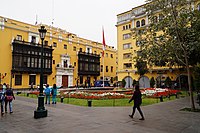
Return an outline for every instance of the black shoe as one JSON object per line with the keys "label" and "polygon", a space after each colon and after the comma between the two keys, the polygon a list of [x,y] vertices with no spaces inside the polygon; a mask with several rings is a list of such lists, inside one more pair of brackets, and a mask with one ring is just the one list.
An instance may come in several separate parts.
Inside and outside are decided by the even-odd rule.
{"label": "black shoe", "polygon": [[54,104],[54,102],[51,103]]}
{"label": "black shoe", "polygon": [[139,120],[146,120],[144,118],[140,118]]}
{"label": "black shoe", "polygon": [[132,114],[131,116],[130,114],[129,117],[133,118]]}
{"label": "black shoe", "polygon": [[10,112],[10,114],[12,113],[14,112]]}

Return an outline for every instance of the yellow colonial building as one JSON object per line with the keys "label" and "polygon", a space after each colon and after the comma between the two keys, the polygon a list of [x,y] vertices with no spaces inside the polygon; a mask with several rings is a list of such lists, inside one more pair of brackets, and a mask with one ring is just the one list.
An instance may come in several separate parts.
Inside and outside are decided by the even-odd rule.
{"label": "yellow colonial building", "polygon": [[[76,85],[77,78],[80,86],[84,85],[86,80],[92,85],[94,85],[94,81],[101,79],[103,79],[103,68],[104,68],[104,77],[112,83],[116,77],[116,57],[117,51],[111,46],[106,46],[105,54],[104,59],[104,67],[103,67],[102,50],[102,43],[97,42],[87,39],[82,38],[73,33],[67,31],[62,29],[46,25],[44,25],[47,32],[44,42],[44,84],[52,85],[55,83],[59,86],[63,85],[65,87],[71,87]],[[41,42],[38,31],[42,24],[34,25],[29,24],[0,16],[0,80],[0,84],[6,83],[11,85],[13,89],[22,88],[30,88],[31,83],[33,83],[35,87],[40,84],[41,48]]]}
{"label": "yellow colonial building", "polygon": [[[186,73],[179,68],[173,67],[174,68],[164,67],[157,67],[155,66],[149,69],[149,72],[142,76],[140,76],[137,72],[137,68],[135,68],[135,64],[132,60],[133,57],[137,56],[140,50],[140,45],[133,36],[134,30],[136,28],[140,29],[144,28],[148,26],[149,20],[144,7],[145,5],[145,4],[140,6],[132,8],[132,9],[117,15],[117,25],[116,23],[117,31],[117,38],[118,60],[118,68],[117,73],[118,77],[118,81],[122,81],[123,79],[127,82],[125,88],[132,88],[133,86],[133,80],[139,81],[140,88],[146,88],[150,87],[150,79],[153,77],[155,80],[158,87],[160,87],[165,81],[167,77],[171,79],[171,81],[184,85],[187,81]],[[196,8],[200,11],[200,3],[199,1],[191,3],[192,8]],[[159,16],[159,14],[157,14],[157,18],[159,21],[159,17],[163,17],[164,16]]]}

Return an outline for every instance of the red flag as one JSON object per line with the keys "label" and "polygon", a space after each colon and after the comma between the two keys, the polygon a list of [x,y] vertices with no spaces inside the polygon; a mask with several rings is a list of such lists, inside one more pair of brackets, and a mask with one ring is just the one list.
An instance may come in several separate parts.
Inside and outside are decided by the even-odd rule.
{"label": "red flag", "polygon": [[104,53],[106,45],[105,41],[104,32],[104,28],[103,30],[103,48],[101,49],[103,49],[102,53],[102,57],[104,57]]}

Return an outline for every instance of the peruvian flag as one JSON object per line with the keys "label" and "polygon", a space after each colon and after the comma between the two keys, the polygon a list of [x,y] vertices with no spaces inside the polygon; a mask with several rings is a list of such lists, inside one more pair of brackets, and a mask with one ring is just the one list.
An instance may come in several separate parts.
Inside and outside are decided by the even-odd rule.
{"label": "peruvian flag", "polygon": [[102,53],[102,57],[104,57],[104,53],[106,45],[105,41],[104,32],[104,28],[103,31],[103,43],[102,41],[103,45],[102,49],[103,49]]}

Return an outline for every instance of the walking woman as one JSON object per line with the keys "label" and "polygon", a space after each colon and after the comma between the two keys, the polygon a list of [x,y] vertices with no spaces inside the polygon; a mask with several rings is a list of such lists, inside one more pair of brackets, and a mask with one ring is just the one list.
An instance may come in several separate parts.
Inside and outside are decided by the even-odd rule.
{"label": "walking woman", "polygon": [[57,89],[61,88],[62,87],[57,87],[56,84],[53,84],[53,87],[51,91],[52,97],[52,104],[56,104],[56,103],[57,99],[56,101],[57,93]]}
{"label": "walking woman", "polygon": [[142,117],[138,120],[144,120],[144,117],[141,109],[140,106],[142,104],[142,100],[141,96],[142,96],[138,85],[136,85],[135,88],[135,90],[132,97],[129,101],[129,103],[133,100],[134,100],[134,104],[132,113],[133,114],[129,115],[132,119],[133,117],[136,109],[136,107],[139,112],[141,116]]}
{"label": "walking woman", "polygon": [[12,100],[14,99],[15,101],[15,97],[13,91],[9,86],[9,84],[7,84],[7,88],[5,94],[6,98],[5,99],[5,111],[7,114],[7,105],[9,102],[9,109],[10,113],[13,113],[12,106]]}

